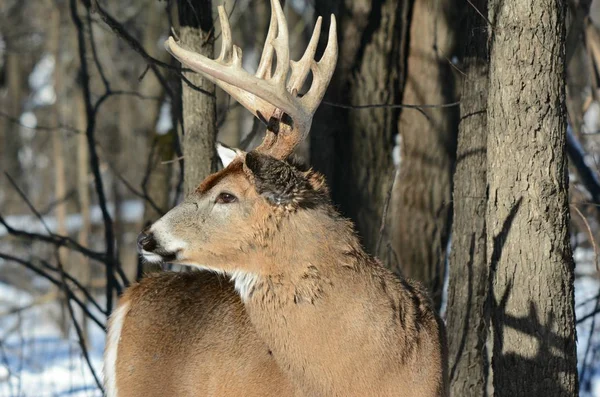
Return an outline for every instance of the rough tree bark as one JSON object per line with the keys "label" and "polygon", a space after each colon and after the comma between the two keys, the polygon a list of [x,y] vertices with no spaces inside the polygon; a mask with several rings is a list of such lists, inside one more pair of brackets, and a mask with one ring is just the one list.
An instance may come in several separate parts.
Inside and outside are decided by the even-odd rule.
{"label": "rough tree bark", "polygon": [[565,3],[560,1],[542,2],[535,0],[492,0],[489,7],[490,31],[490,74],[488,108],[487,174],[489,197],[486,221],[488,230],[487,245],[490,274],[489,305],[493,338],[493,356],[492,361],[494,394],[500,396],[575,396],[578,388],[576,357],[573,278],[574,268],[568,232],[569,222],[567,164],[565,149],[566,110],[565,105]]}
{"label": "rough tree bark", "polygon": [[[91,223],[91,204],[89,180],[89,156],[87,144],[87,139],[85,134],[78,134],[77,139],[77,193],[79,213],[81,217],[81,226],[78,232],[77,239],[78,243],[85,247],[89,246],[89,239],[92,230]],[[86,256],[75,253],[71,253],[80,268],[76,274],[80,282],[86,287],[91,288],[92,274],[91,262]],[[83,95],[81,89],[77,89],[73,99],[75,112],[75,127],[80,131],[84,131],[86,127],[85,106]],[[88,317],[84,315],[81,322],[85,341],[89,341],[87,325],[89,321]],[[83,301],[87,303],[87,297],[82,297]]]}
{"label": "rough tree bark", "polygon": [[[393,178],[392,148],[397,129],[398,109],[372,108],[368,109],[324,109],[313,126],[311,159],[318,169],[322,169],[332,182],[334,201],[339,204],[343,213],[354,220],[363,242],[368,251],[375,253],[379,240],[381,220],[389,188]],[[372,104],[391,104],[399,102],[402,83],[404,54],[402,44],[406,35],[408,7],[407,1],[391,0],[381,1],[348,0],[316,3],[317,15],[328,15],[333,11],[339,18],[340,50],[337,70],[330,91],[329,99],[339,103],[359,105]],[[382,243],[379,254],[386,263],[386,243]],[[335,138],[334,156],[327,148]]]}
{"label": "rough tree bark", "polygon": [[[60,15],[64,15],[64,3],[58,3],[54,5],[50,4],[51,10],[48,40],[47,45],[48,51],[54,56],[54,70],[53,81],[56,98],[50,117],[51,125],[57,126],[64,123],[63,116],[64,103],[60,103],[64,100],[64,86],[62,54],[61,41],[61,27],[65,24]],[[68,213],[66,200],[67,192],[67,177],[65,167],[65,150],[64,145],[66,137],[61,128],[52,132],[52,148],[54,187],[54,199],[57,204],[54,209],[54,213],[56,221],[56,232],[62,236],[68,235],[66,222]],[[59,325],[63,335],[68,335],[68,330],[71,320],[69,314],[67,297],[59,287],[58,290],[62,300],[60,321]],[[69,252],[65,247],[57,248],[57,256],[58,264],[69,274],[77,273],[77,267],[69,259]]]}
{"label": "rough tree bark", "polygon": [[[153,105],[150,114],[146,114],[150,121],[145,132],[150,150],[148,166],[149,170],[145,182],[144,191],[152,201],[153,205],[146,201],[144,207],[143,225],[154,222],[168,210],[170,205],[169,198],[172,191],[170,187],[170,179],[172,175],[172,164],[164,162],[173,159],[174,138],[175,132],[170,131],[161,135],[155,130],[163,103],[162,100]],[[158,50],[155,45],[168,28],[165,23],[161,4],[153,4],[152,8],[148,6],[144,13],[145,27],[143,38],[143,45],[150,54],[164,62],[169,62],[170,55]],[[164,88],[155,76],[149,75],[141,82],[139,90],[148,96],[165,97]]]}
{"label": "rough tree bark", "polygon": [[[23,145],[19,132],[19,128],[10,118],[18,119],[22,111],[22,103],[24,95],[23,82],[26,73],[23,69],[23,64],[18,53],[9,51],[5,56],[5,69],[6,91],[2,101],[2,110],[6,113],[6,117],[1,121],[3,124],[0,139],[0,144],[2,147],[2,154],[0,162],[3,170],[16,180],[21,180],[24,171],[18,156],[19,151]],[[15,194],[6,190],[0,194],[4,211],[16,213],[26,208]]]}
{"label": "rough tree bark", "polygon": [[[203,91],[198,91],[182,81],[182,109],[183,131],[180,131],[180,137],[184,158],[184,190],[185,194],[192,192],[204,178],[216,169],[216,152],[215,148],[216,132],[216,101],[214,84],[195,73],[187,72],[183,74],[195,85]],[[179,33],[182,45],[206,56],[213,57],[214,38],[211,0],[178,0],[180,30]]]}
{"label": "rough tree bark", "polygon": [[452,248],[450,256],[447,321],[451,391],[454,396],[475,397],[485,395],[489,360],[486,354],[487,323],[483,314],[487,287],[486,234],[485,220],[487,201],[486,158],[488,76],[488,24],[480,15],[487,15],[488,0],[472,0],[472,7],[465,7],[460,40],[462,44],[461,68],[465,75],[462,84],[456,170],[454,176],[452,237]]}
{"label": "rough tree bark", "polygon": [[[416,110],[402,109],[398,128],[402,139],[401,148],[401,161],[392,196],[391,219],[392,247],[398,260],[394,265],[396,271],[423,282],[428,286],[439,308],[440,303],[447,243],[450,229],[452,208],[451,201],[452,179],[455,157],[458,120],[458,109],[454,107]],[[454,16],[456,5],[451,0],[414,0],[412,8],[405,86],[401,103],[412,104],[441,104],[455,101],[454,74],[450,59],[454,54],[456,42]]]}
{"label": "rough tree bark", "polygon": [[[142,190],[149,200],[144,200],[144,214],[142,220],[141,228],[145,227],[158,219],[168,210],[172,204],[170,199],[172,191],[171,181],[173,166],[169,161],[173,159],[176,134],[176,128],[162,134],[155,130],[161,115],[161,108],[163,104],[163,99],[153,104],[145,104],[145,117],[150,121],[143,126],[149,152],[147,158],[146,173],[142,185]],[[151,55],[164,62],[169,62],[171,57],[167,52],[158,50],[156,44],[168,29],[163,13],[162,4],[155,3],[144,10],[144,24],[143,45]],[[148,96],[164,98],[165,94],[165,89],[155,76],[148,74],[140,84],[138,90]],[[138,258],[136,279],[149,272],[160,270],[161,266],[143,262]]]}

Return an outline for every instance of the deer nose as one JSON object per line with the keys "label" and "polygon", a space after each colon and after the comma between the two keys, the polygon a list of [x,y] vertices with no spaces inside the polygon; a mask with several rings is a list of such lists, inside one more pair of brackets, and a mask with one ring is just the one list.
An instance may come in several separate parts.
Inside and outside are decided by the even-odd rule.
{"label": "deer nose", "polygon": [[156,249],[157,245],[156,241],[152,233],[146,231],[142,231],[139,235],[137,241],[137,245],[139,253],[143,250],[148,252],[152,252]]}

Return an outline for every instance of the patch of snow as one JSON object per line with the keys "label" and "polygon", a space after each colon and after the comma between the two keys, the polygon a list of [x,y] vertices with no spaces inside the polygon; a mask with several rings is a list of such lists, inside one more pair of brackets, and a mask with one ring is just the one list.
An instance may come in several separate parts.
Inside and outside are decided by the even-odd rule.
{"label": "patch of snow", "polygon": [[[595,256],[593,250],[590,248],[577,247],[574,252],[574,257],[576,264],[575,295],[576,311],[576,318],[581,318],[594,311],[596,306],[596,296],[600,291],[600,280],[596,277],[597,273],[595,263]],[[589,319],[577,325],[577,346],[578,366],[579,372],[583,368],[586,350],[591,342],[592,348],[585,364],[587,366],[585,378],[581,385],[580,397],[589,397],[600,396],[600,362],[593,360],[594,347],[600,346],[600,315],[596,315],[596,320],[594,332],[592,334],[592,318]],[[586,381],[591,376],[588,390],[586,390]]]}
{"label": "patch of snow", "polygon": [[29,168],[32,164],[33,166],[34,158],[33,151],[31,147],[29,146],[24,146],[19,149],[18,154],[18,158],[20,163],[23,167],[24,168]]}
{"label": "patch of snow", "polygon": [[165,44],[169,37],[169,35],[161,34],[163,35],[160,35],[156,43],[156,48],[158,51],[162,51],[164,52],[166,51]]}
{"label": "patch of snow", "polygon": [[593,101],[590,105],[586,111],[583,116],[583,120],[582,131],[584,133],[594,133],[600,130],[600,103],[597,101]]}
{"label": "patch of snow", "polygon": [[3,35],[1,33],[0,36],[0,66],[3,66],[4,56],[4,54],[6,50],[6,42]]}
{"label": "patch of snow", "polygon": [[[9,309],[24,308],[16,313],[3,315],[0,320],[0,396],[25,396],[46,397],[66,395],[78,397],[90,397],[101,396],[89,368],[83,359],[76,335],[72,329],[65,338],[58,327],[56,319],[60,315],[57,301],[26,307],[34,302],[33,295],[7,285],[0,283],[0,312],[6,313]],[[89,327],[89,351],[94,371],[100,376],[100,371],[105,333],[93,323]]]}
{"label": "patch of snow", "polygon": [[34,113],[30,111],[25,111],[27,112],[22,113],[19,120],[22,125],[27,128],[20,133],[25,138],[32,139],[35,134],[35,130],[34,130],[37,126],[37,118]]}
{"label": "patch of snow", "polygon": [[54,72],[55,66],[55,60],[53,54],[45,54],[38,62],[34,67],[28,79],[29,84],[31,89],[35,91],[40,89],[46,85],[52,83],[52,77]]}
{"label": "patch of snow", "polygon": [[399,132],[395,137],[395,146],[393,147],[392,154],[393,162],[395,166],[395,167],[399,168],[401,164],[401,152],[402,140],[402,136]]}
{"label": "patch of snow", "polygon": [[173,129],[173,126],[171,114],[171,105],[169,101],[164,101],[161,106],[158,120],[155,129],[158,135],[166,135],[169,131]]}
{"label": "patch of snow", "polygon": [[56,99],[56,94],[53,86],[49,85],[46,85],[39,90],[35,92],[33,99],[34,106],[42,106],[51,105],[55,103]]}
{"label": "patch of snow", "polygon": [[26,109],[32,109],[38,107],[50,105],[54,103],[56,99],[56,95],[54,87],[54,80],[53,76],[55,69],[55,57],[51,54],[45,54],[34,67],[33,70],[29,76],[28,80],[32,93],[26,104]]}

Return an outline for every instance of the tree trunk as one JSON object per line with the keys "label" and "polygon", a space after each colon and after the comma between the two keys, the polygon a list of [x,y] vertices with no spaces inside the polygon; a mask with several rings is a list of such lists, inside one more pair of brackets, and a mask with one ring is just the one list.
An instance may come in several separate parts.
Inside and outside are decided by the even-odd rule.
{"label": "tree trunk", "polygon": [[565,3],[528,0],[492,0],[489,8],[491,53],[488,107],[488,129],[487,172],[489,199],[486,219],[488,231],[487,246],[490,270],[490,293],[491,327],[493,334],[493,384],[497,396],[576,396],[578,387],[576,356],[573,278],[574,268],[568,232],[569,221],[567,165],[565,150]]}
{"label": "tree trunk", "polygon": [[[18,156],[19,152],[22,148],[23,144],[20,134],[20,128],[13,120],[19,120],[22,110],[22,103],[24,95],[23,88],[23,78],[27,75],[20,54],[9,51],[5,56],[5,76],[7,87],[5,96],[3,99],[3,111],[6,112],[6,117],[1,121],[3,124],[2,135],[0,139],[2,147],[2,158],[0,162],[3,170],[16,180],[22,180],[24,171]],[[1,189],[4,191],[0,195],[2,199],[3,210],[7,212],[19,213],[27,208],[14,192],[7,189]]]}
{"label": "tree trunk", "polygon": [[[77,135],[77,193],[79,210],[81,218],[81,226],[78,232],[77,240],[79,244],[85,247],[89,247],[89,240],[91,233],[91,220],[90,216],[91,206],[89,179],[89,156],[87,142],[87,138],[85,134],[81,133]],[[80,268],[76,274],[79,281],[87,288],[91,290],[92,273],[91,262],[86,256],[75,253],[71,253],[72,256]],[[84,131],[86,127],[85,105],[82,90],[78,88],[73,98],[75,112],[76,128],[80,131]],[[88,316],[82,315],[82,327],[85,337],[85,341],[89,340],[88,335]],[[87,297],[82,297],[83,302],[87,302]]]}
{"label": "tree trunk", "polygon": [[[377,246],[387,247],[387,243],[379,244],[381,220],[393,175],[392,148],[397,129],[398,110],[385,108],[351,109],[323,109],[314,125],[311,158],[318,169],[322,169],[332,182],[334,201],[339,204],[343,213],[354,220],[364,245],[369,252],[375,253]],[[330,99],[340,103],[357,105],[376,104],[393,104],[399,102],[403,67],[403,45],[406,29],[407,2],[396,0],[362,1],[346,0],[317,3],[317,15],[328,15],[332,12],[339,16],[340,46],[338,66],[331,89]],[[332,150],[327,148],[332,142],[335,136],[335,156],[331,156]],[[387,262],[385,255],[379,255]]]}
{"label": "tree trunk", "polygon": [[[215,85],[208,80],[193,72],[185,72],[184,74],[201,92],[182,81],[182,111],[183,129],[180,136],[184,158],[184,191],[186,195],[194,190],[207,175],[216,170],[216,152],[215,148],[216,132],[216,108]],[[214,40],[213,23],[211,8],[211,0],[178,0],[179,9],[180,35],[182,46],[209,57],[213,57]]]}
{"label": "tree trunk", "polygon": [[[402,139],[401,150],[401,161],[392,197],[391,228],[394,252],[398,259],[394,270],[425,283],[429,288],[438,307],[441,301],[447,243],[450,229],[452,208],[451,202],[452,176],[455,161],[456,141],[458,122],[458,109],[454,107],[419,109],[402,109],[398,128]],[[402,99],[404,104],[441,104],[455,101],[453,69],[449,59],[454,55],[455,39],[453,10],[457,7],[451,0],[414,0],[410,29],[410,39],[407,63],[407,76]]]}
{"label": "tree trunk", "polygon": [[[147,137],[149,152],[150,150],[147,167],[148,172],[143,190],[152,201],[151,205],[147,200],[144,204],[143,226],[155,221],[171,208],[169,200],[172,191],[170,182],[172,174],[172,163],[164,163],[173,159],[175,130],[166,132],[162,131],[160,133],[155,129],[161,116],[161,108],[163,104],[163,99],[152,106],[152,112],[146,115],[150,120],[148,130],[144,131]],[[157,3],[145,10],[145,29],[143,37],[144,48],[153,49],[167,28],[164,22],[164,16],[161,11],[162,5]],[[149,96],[164,97],[164,88],[154,76],[147,76],[140,84],[140,91]],[[170,55],[161,50],[152,55],[164,62],[169,62]]]}
{"label": "tree trunk", "polygon": [[[65,151],[63,146],[66,137],[60,128],[52,132],[52,148],[54,188],[54,199],[56,203],[54,210],[56,221],[56,234],[63,236],[68,236],[66,221],[67,217],[67,204],[65,200],[67,195],[67,186],[65,166]],[[63,123],[63,116],[62,111],[64,106],[61,102],[64,98],[64,87],[63,70],[64,66],[61,57],[61,27],[65,24],[61,19],[62,4],[57,4],[52,9],[49,38],[47,46],[49,52],[54,56],[54,89],[57,97],[49,117],[52,126],[57,126]],[[62,300],[60,322],[59,326],[64,336],[68,335],[68,331],[71,320],[68,308],[68,299],[59,286],[58,289]],[[76,267],[68,259],[70,254],[66,248],[60,247],[57,251],[58,266],[62,267],[66,274],[72,274]]]}
{"label": "tree trunk", "polygon": [[485,395],[489,362],[486,352],[487,321],[484,317],[484,308],[488,275],[486,257],[486,228],[485,221],[487,201],[486,158],[488,76],[489,55],[488,50],[487,22],[480,16],[487,14],[488,0],[472,0],[472,7],[466,7],[460,41],[463,45],[462,70],[466,74],[462,85],[456,169],[454,179],[452,238],[452,250],[450,256],[447,320],[450,376],[452,395],[468,397]]}

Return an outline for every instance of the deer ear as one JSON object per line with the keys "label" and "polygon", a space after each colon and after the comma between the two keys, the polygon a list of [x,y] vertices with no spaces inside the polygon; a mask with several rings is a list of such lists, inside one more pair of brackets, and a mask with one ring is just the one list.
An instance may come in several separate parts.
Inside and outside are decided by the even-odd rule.
{"label": "deer ear", "polygon": [[271,204],[278,205],[300,207],[315,206],[320,200],[321,196],[320,192],[315,191],[303,172],[298,171],[290,164],[267,155],[253,151],[246,154],[245,165],[252,174],[257,192],[268,200]]}
{"label": "deer ear", "polygon": [[222,164],[222,167],[225,168],[228,166],[239,153],[239,151],[228,147],[224,145],[219,142],[216,143],[216,148],[218,156]]}

